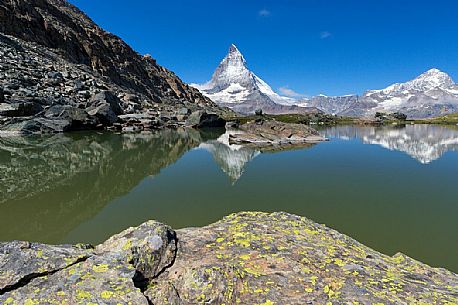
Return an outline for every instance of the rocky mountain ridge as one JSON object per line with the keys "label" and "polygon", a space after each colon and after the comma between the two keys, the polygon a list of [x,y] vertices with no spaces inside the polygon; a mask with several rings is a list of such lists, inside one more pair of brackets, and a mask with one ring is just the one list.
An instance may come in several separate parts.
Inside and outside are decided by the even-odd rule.
{"label": "rocky mountain ridge", "polygon": [[[101,29],[88,17],[74,6],[63,0],[3,0],[0,4],[0,129],[9,132],[54,132],[83,129],[103,128],[117,123],[149,129],[167,126],[185,125],[190,114],[198,111],[205,112],[224,113],[221,109],[197,90],[184,83],[173,73],[157,64],[149,55],[143,56],[137,53],[118,37]],[[123,118],[119,115],[132,115]],[[114,127],[121,129],[122,125]]]}

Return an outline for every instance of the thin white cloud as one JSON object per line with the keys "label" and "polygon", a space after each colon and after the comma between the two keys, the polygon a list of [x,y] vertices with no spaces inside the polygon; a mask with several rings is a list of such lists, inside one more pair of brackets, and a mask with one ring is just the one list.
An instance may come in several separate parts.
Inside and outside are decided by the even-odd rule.
{"label": "thin white cloud", "polygon": [[261,17],[268,17],[272,14],[271,13],[270,11],[266,9],[263,9],[259,11],[258,14]]}
{"label": "thin white cloud", "polygon": [[287,86],[284,86],[279,88],[279,92],[283,95],[288,97],[297,98],[304,97],[304,95],[297,92],[291,89]]}
{"label": "thin white cloud", "polygon": [[333,34],[327,31],[324,31],[320,33],[320,38],[322,39],[326,39],[331,37],[332,35]]}

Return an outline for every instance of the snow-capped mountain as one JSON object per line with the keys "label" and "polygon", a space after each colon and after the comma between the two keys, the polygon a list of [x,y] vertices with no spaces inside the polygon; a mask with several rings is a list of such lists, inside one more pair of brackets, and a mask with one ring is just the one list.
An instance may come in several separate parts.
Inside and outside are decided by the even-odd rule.
{"label": "snow-capped mountain", "polygon": [[340,113],[346,110],[359,100],[357,95],[333,96],[328,96],[321,94],[320,95],[312,97],[308,99],[304,99],[297,103],[298,106],[312,106],[317,108],[328,114],[332,114],[335,115]]}
{"label": "snow-capped mountain", "polygon": [[297,101],[291,98],[281,96],[273,91],[273,89],[264,81],[248,69],[246,61],[244,57],[235,45],[231,45],[228,54],[221,62],[215,71],[210,81],[202,85],[196,84],[191,84],[219,105],[227,107],[244,114],[251,114],[258,109],[262,109],[264,113],[270,113],[274,114],[285,113],[298,113],[319,112],[316,108],[300,107],[294,105]]}
{"label": "snow-capped mountain", "polygon": [[413,118],[420,118],[444,115],[458,111],[458,89],[451,77],[447,74],[437,69],[431,69],[413,80],[403,83],[394,84],[382,90],[375,90],[366,92],[363,97],[368,101],[376,103],[376,106],[368,112],[373,113],[376,111],[393,112],[397,111],[402,112]]}
{"label": "snow-capped mountain", "polygon": [[357,117],[372,116],[377,112],[402,112],[408,115],[409,118],[424,118],[438,116],[458,112],[458,86],[449,75],[437,69],[431,69],[412,80],[404,83],[397,83],[381,90],[370,90],[366,92],[361,96],[354,95],[338,97],[334,97],[320,96],[300,101],[300,106],[316,107],[326,113]]}
{"label": "snow-capped mountain", "polygon": [[455,84],[451,77],[447,74],[437,69],[431,69],[413,80],[403,83],[397,83],[390,86],[382,90],[378,90],[368,91],[366,94],[380,93],[386,95],[397,94],[402,93],[406,91],[417,91],[426,92],[433,89],[438,88],[447,88]]}

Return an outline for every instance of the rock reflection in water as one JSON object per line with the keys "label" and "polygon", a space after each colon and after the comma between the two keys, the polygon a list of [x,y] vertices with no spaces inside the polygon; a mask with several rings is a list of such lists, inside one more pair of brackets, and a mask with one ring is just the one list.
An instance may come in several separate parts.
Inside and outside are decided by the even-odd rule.
{"label": "rock reflection in water", "polygon": [[127,194],[145,177],[158,174],[162,169],[177,161],[183,154],[207,140],[217,138],[218,134],[204,133],[193,130],[165,130],[157,133],[145,134],[79,133],[48,136],[0,138],[0,221],[2,225],[1,240],[16,239],[38,241],[58,241],[82,222],[91,218],[113,199]]}

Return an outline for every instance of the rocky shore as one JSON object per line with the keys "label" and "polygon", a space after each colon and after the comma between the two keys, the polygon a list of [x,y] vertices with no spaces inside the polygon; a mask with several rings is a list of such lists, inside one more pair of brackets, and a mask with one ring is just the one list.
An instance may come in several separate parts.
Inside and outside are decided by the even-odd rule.
{"label": "rocky shore", "polygon": [[202,228],[189,228],[175,231],[166,225],[153,221],[145,223],[136,228],[130,228],[95,247],[89,245],[55,246],[16,241],[0,243],[0,304],[6,304],[183,304],[354,304],[458,304],[458,275],[443,269],[433,268],[400,254],[390,257],[377,252],[340,233],[302,217],[283,213],[268,214],[255,212],[246,212],[231,215],[216,223]]}

